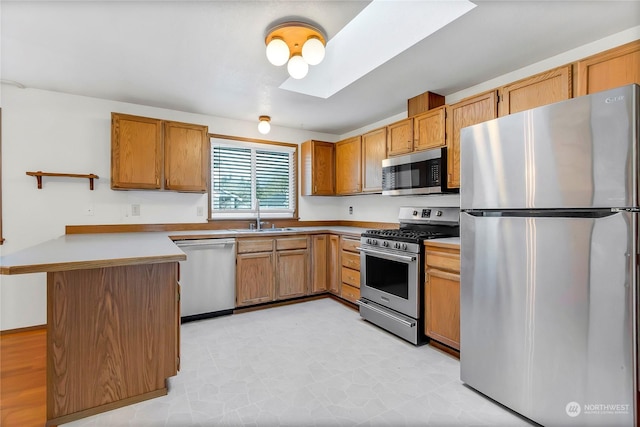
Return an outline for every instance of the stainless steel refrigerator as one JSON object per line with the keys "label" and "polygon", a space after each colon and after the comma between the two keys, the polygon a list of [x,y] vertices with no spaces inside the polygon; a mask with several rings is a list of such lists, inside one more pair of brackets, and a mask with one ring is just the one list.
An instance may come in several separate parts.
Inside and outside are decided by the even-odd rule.
{"label": "stainless steel refrigerator", "polygon": [[533,109],[461,129],[461,327],[460,348],[461,380],[469,386],[526,417],[545,426],[632,426],[638,424],[638,295],[639,129],[640,85],[630,85]]}

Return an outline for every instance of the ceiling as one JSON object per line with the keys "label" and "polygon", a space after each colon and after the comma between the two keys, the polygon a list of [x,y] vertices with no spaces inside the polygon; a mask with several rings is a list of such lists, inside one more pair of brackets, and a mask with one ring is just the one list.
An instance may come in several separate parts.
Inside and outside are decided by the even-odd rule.
{"label": "ceiling", "polygon": [[[56,91],[241,120],[256,121],[259,115],[271,115],[273,126],[282,126],[340,135],[405,111],[407,99],[428,90],[445,96],[566,51],[640,24],[640,1],[473,1],[477,6],[453,22],[420,41],[326,99],[279,88],[289,78],[285,67],[274,67],[266,60],[264,40],[267,29],[274,23],[289,18],[309,20],[319,25],[330,40],[368,5],[368,1],[50,1],[4,0],[0,4],[1,29],[0,73],[3,80],[15,81],[27,87]],[[331,79],[335,68],[323,78]]]}

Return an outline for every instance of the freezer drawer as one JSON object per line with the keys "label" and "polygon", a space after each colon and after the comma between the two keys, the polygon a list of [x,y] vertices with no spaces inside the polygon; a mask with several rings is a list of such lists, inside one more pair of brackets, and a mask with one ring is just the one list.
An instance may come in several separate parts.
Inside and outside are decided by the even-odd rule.
{"label": "freezer drawer", "polygon": [[636,293],[637,213],[611,213],[607,216],[587,218],[496,216],[479,217],[463,212],[461,218],[461,379],[472,387],[542,425],[593,426],[633,426],[636,409]]}

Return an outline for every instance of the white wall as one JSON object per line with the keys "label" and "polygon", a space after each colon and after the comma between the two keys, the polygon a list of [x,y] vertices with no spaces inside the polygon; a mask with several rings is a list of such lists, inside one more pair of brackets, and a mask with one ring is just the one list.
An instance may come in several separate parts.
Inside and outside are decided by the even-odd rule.
{"label": "white wall", "polygon": [[[253,123],[39,90],[2,85],[0,95],[2,110],[2,133],[3,234],[7,241],[0,248],[0,254],[8,254],[64,234],[65,224],[84,224],[206,222],[205,217],[196,216],[196,207],[207,205],[207,195],[166,192],[112,191],[110,187],[110,115],[111,111],[209,125],[209,132],[262,139]],[[302,220],[322,220],[327,219],[390,222],[396,222],[399,206],[459,206],[458,195],[403,197],[385,197],[378,194],[346,197],[301,197],[299,212]],[[46,294],[44,273],[0,277],[0,331],[46,323]],[[545,60],[446,97],[446,103],[452,103],[463,98],[640,38],[640,26]],[[339,136],[315,133],[273,126],[268,138],[276,141],[299,143],[308,139],[334,141],[365,132],[406,117],[406,112]],[[88,191],[88,180],[44,178],[43,190],[37,190],[35,178],[25,175],[26,170],[75,173],[95,173],[101,178],[96,181],[94,191]],[[141,216],[130,216],[130,204],[141,205]],[[90,206],[93,210],[93,216],[85,215]],[[353,206],[353,215],[348,214],[349,206]]]}
{"label": "white wall", "polygon": [[[76,224],[168,223],[206,223],[206,217],[197,215],[197,207],[203,207],[206,216],[208,201],[206,194],[198,194],[152,191],[115,191],[110,189],[110,113],[117,112],[207,125],[212,133],[264,139],[257,131],[257,123],[240,121],[34,89],[23,89],[3,84],[0,96],[2,108],[2,139],[3,231],[6,242],[0,248],[0,254],[8,254],[65,234],[65,225]],[[5,330],[46,323],[46,294],[44,273],[12,276],[0,276],[0,329]],[[311,139],[335,141],[338,136],[273,126],[268,138],[275,141],[298,143]],[[40,171],[51,172],[98,174],[94,191],[90,191],[88,179],[43,178],[43,189],[37,190],[35,177],[27,176],[25,171]],[[320,209],[301,202],[300,213],[303,218],[308,210],[313,210],[313,216],[322,219],[332,218],[331,207]],[[140,204],[140,216],[131,217],[131,204]],[[90,207],[94,215],[86,215]]]}

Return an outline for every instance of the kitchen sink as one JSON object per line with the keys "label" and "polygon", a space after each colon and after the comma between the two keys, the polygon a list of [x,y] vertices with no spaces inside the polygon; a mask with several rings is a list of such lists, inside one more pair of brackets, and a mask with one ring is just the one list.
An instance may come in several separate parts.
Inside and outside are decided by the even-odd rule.
{"label": "kitchen sink", "polygon": [[230,231],[232,231],[242,233],[258,233],[277,232],[290,231],[294,231],[294,229],[292,228],[263,228],[259,230],[257,229],[230,229]]}

